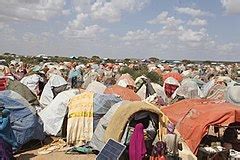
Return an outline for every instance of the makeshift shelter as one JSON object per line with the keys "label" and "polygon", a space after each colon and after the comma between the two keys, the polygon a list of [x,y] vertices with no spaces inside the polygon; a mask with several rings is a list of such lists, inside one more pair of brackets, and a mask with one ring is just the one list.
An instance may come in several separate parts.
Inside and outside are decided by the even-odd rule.
{"label": "makeshift shelter", "polygon": [[18,93],[19,94],[24,98],[33,106],[38,106],[39,104],[39,102],[36,95],[26,86],[20,82],[16,80],[14,80],[8,79],[7,90],[11,90]]}
{"label": "makeshift shelter", "polygon": [[203,96],[202,92],[198,86],[196,82],[189,78],[185,79],[181,82],[181,85],[177,88],[175,94],[176,92],[176,95],[184,97],[186,99],[198,98],[202,98]]}
{"label": "makeshift shelter", "polygon": [[[164,100],[166,97],[166,95],[165,94],[162,86],[156,83],[151,83],[152,86],[157,95],[161,96]],[[142,98],[140,99],[145,99],[146,95],[146,87],[144,84],[137,92],[137,94]]]}
{"label": "makeshift shelter", "polygon": [[[40,98],[40,102],[43,107],[47,107],[55,97],[56,95],[62,91],[64,91],[66,89],[67,83],[64,78],[58,75],[52,75],[47,83],[44,88],[42,94]],[[55,90],[56,88],[56,92],[54,92]]]}
{"label": "makeshift shelter", "polygon": [[70,99],[76,95],[79,94],[79,90],[75,89],[70,90],[64,91],[63,91],[56,96],[51,103],[40,112],[38,113],[42,120],[44,124],[44,132],[48,133],[46,134],[54,135],[56,136],[58,134],[62,127],[65,115],[67,114],[67,106],[69,102]]}
{"label": "makeshift shelter", "polygon": [[231,85],[233,86],[228,86],[226,89],[225,93],[225,97],[226,101],[230,103],[235,105],[240,106],[240,84],[236,83],[236,84]]}
{"label": "makeshift shelter", "polygon": [[33,74],[22,78],[20,82],[25,85],[36,95],[40,94],[39,93],[39,82],[44,80],[40,77],[40,76],[36,74]]}
{"label": "makeshift shelter", "polygon": [[86,90],[91,92],[96,93],[103,94],[105,90],[107,87],[103,84],[97,81],[95,81],[91,82],[87,87]]}
{"label": "makeshift shelter", "polygon": [[[134,114],[135,114],[142,111],[148,113],[152,113],[158,116],[158,121],[164,126],[164,121],[166,120],[162,119],[163,115],[158,107],[155,106],[149,103],[143,102],[128,102],[130,103],[126,103],[119,107],[109,122],[109,123],[106,129],[105,134],[104,140],[106,143],[108,139],[111,138],[115,140],[120,142],[125,131],[126,127],[127,124],[134,118]],[[156,127],[159,128],[159,124],[158,123]]]}
{"label": "makeshift shelter", "polygon": [[9,90],[4,90],[6,91],[0,91],[0,99],[1,103],[3,103],[5,108],[9,110],[10,110],[10,115],[11,125],[15,136],[17,140],[17,148],[15,149],[18,149],[23,145],[31,140],[35,139],[36,140],[42,140],[46,137],[45,136],[43,132],[43,127],[42,122],[39,117],[38,117],[34,111],[34,108],[22,97],[17,93]]}
{"label": "makeshift shelter", "polygon": [[[68,107],[68,114],[67,139],[68,143],[73,143],[78,142],[83,144],[86,143],[92,139],[87,140],[86,137],[83,137],[80,135],[84,134],[91,135],[88,138],[90,138],[94,131],[99,121],[108,111],[114,104],[120,102],[121,100],[120,98],[114,95],[104,94],[96,94],[89,92],[84,92],[84,93],[74,96],[70,101]],[[81,119],[85,119],[86,118],[89,122],[88,124],[93,123],[88,126],[85,126],[80,123]],[[86,111],[86,106],[88,105],[92,105],[92,111]],[[90,119],[90,122],[89,118],[94,118],[92,120]],[[84,120],[84,125],[86,121]]]}
{"label": "makeshift shelter", "polygon": [[220,100],[224,100],[224,95],[226,88],[227,87],[223,84],[215,84],[215,85],[211,87],[206,98],[209,99]]}
{"label": "makeshift shelter", "polygon": [[170,72],[163,75],[163,80],[164,82],[167,78],[171,77],[175,79],[179,82],[181,82],[183,79],[182,75],[177,72]]}
{"label": "makeshift shelter", "polygon": [[[125,102],[119,106],[115,109],[114,110],[115,114],[111,113],[112,116],[111,116],[110,120],[107,120],[107,126],[104,126],[105,130],[103,139],[101,139],[102,137],[101,136],[99,141],[103,141],[105,143],[111,138],[127,146],[127,148],[129,147],[130,139],[132,135],[134,127],[138,124],[141,123],[143,124],[146,135],[145,143],[146,145],[148,155],[149,154],[151,154],[151,147],[155,139],[158,140],[162,140],[163,137],[166,133],[166,126],[168,122],[168,121],[167,117],[165,117],[157,106],[151,104],[146,102],[142,102],[138,101],[139,102]],[[100,149],[102,147],[100,142],[96,147]],[[128,150],[128,149],[127,149],[124,154],[126,157]]]}
{"label": "makeshift shelter", "polygon": [[141,99],[133,90],[123,87],[117,85],[113,85],[113,86],[107,88],[104,93],[107,94],[115,94],[120,96],[123,100],[136,101],[140,101]]}
{"label": "makeshift shelter", "polygon": [[120,79],[119,77],[116,83],[117,84],[122,86],[123,87],[131,86],[135,87],[135,83],[130,74],[126,73],[126,74],[121,75]]}
{"label": "makeshift shelter", "polygon": [[130,102],[128,101],[120,101],[112,106],[108,111],[100,120],[96,127],[95,132],[94,130],[93,136],[89,145],[94,149],[100,151],[103,147],[105,145],[104,138],[106,129],[108,126],[108,124],[111,119],[120,106],[124,104]]}
{"label": "makeshift shelter", "polygon": [[161,110],[170,120],[172,122],[177,125],[177,129],[182,137],[193,153],[197,154],[198,146],[202,138],[206,135],[210,125],[227,125],[236,121],[240,121],[240,109],[232,104],[219,102],[219,101],[208,100],[198,99],[192,99],[188,100],[183,100],[181,101],[166,107]]}

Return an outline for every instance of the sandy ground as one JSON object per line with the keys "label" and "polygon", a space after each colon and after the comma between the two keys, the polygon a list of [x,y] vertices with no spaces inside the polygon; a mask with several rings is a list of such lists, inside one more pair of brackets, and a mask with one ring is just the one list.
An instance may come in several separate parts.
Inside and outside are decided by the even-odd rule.
{"label": "sandy ground", "polygon": [[33,151],[28,151],[14,156],[18,160],[53,160],[51,159],[56,160],[95,160],[96,158],[96,156],[92,154],[86,155],[81,155],[77,154],[77,155],[70,154],[66,154],[63,152],[55,152],[45,155],[39,155],[37,154],[37,150],[31,150]]}
{"label": "sandy ground", "polygon": [[[96,155],[92,154],[65,154],[65,152],[54,151],[54,152],[44,155],[39,155],[38,152],[39,148],[44,147],[39,143],[33,143],[29,142],[31,143],[27,144],[24,152],[21,152],[13,156],[18,160],[55,160],[90,160],[94,160],[96,159]],[[48,143],[49,145],[51,141],[58,139],[59,138],[51,137],[47,137],[44,141],[44,145],[45,147]]]}

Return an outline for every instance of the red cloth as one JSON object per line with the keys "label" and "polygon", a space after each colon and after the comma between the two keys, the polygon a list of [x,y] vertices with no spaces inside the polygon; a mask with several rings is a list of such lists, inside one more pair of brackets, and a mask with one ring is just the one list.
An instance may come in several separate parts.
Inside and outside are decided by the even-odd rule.
{"label": "red cloth", "polygon": [[143,132],[144,127],[142,123],[140,123],[136,125],[133,133],[130,139],[129,152],[129,156],[130,160],[142,160],[144,157],[146,152],[146,148],[144,140],[144,130]]}
{"label": "red cloth", "polygon": [[179,86],[177,85],[170,84],[166,83],[165,86],[164,91],[165,89],[165,94],[166,94],[169,99],[175,91]]}
{"label": "red cloth", "polygon": [[229,103],[224,103],[220,101],[207,100],[201,99],[192,99],[188,100],[183,100],[166,107],[161,110],[170,120],[172,122],[177,126],[176,128],[179,132],[184,140],[192,151],[193,153],[197,153],[197,148],[201,140],[207,133],[208,129],[210,125],[227,125],[233,122],[240,121],[240,108]]}
{"label": "red cloth", "polygon": [[7,79],[5,78],[0,78],[0,91],[2,91],[6,89],[7,85]]}

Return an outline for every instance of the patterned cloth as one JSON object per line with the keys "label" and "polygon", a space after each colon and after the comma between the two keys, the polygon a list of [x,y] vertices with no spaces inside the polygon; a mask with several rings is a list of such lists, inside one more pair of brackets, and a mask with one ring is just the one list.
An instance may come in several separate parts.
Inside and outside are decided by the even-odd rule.
{"label": "patterned cloth", "polygon": [[93,133],[93,99],[94,93],[89,92],[85,92],[72,98],[68,106],[69,110],[68,115],[67,134],[67,143],[70,144],[79,145],[83,145],[90,141],[92,137]]}

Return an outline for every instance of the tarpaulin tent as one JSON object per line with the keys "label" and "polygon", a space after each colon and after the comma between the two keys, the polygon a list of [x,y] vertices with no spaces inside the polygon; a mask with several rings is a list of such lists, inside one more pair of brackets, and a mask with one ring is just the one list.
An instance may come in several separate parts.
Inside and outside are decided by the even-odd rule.
{"label": "tarpaulin tent", "polygon": [[126,73],[126,74],[121,75],[121,77],[119,77],[116,83],[116,84],[120,85],[122,83],[126,84],[126,86],[122,86],[125,87],[128,85],[131,86],[135,87],[135,83],[130,74]]}
{"label": "tarpaulin tent", "polygon": [[55,97],[54,93],[53,88],[61,88],[61,91],[65,90],[67,83],[63,77],[59,75],[52,75],[45,86],[43,90],[42,94],[40,98],[40,102],[43,107],[47,107]]}
{"label": "tarpaulin tent", "polygon": [[133,116],[135,114],[141,111],[150,112],[148,113],[153,113],[159,116],[158,122],[159,121],[164,127],[165,123],[165,120],[167,119],[162,119],[163,115],[159,108],[154,105],[151,104],[146,102],[141,102],[137,101],[139,102],[133,102],[125,103],[121,106],[118,109],[114,114],[110,121],[109,120],[108,126],[106,129],[104,140],[106,143],[109,138],[111,138],[120,142],[125,131],[126,126],[127,124]]}
{"label": "tarpaulin tent", "polygon": [[39,102],[36,95],[26,86],[20,82],[16,80],[14,80],[8,79],[7,90],[11,90],[18,93],[19,94],[29,102],[32,106],[37,105],[39,105]]}
{"label": "tarpaulin tent", "polygon": [[197,148],[200,143],[201,139],[207,134],[208,129],[210,125],[227,125],[231,123],[236,121],[240,121],[240,108],[228,103],[224,103],[220,101],[207,100],[199,99],[192,99],[188,100],[183,100],[181,101],[166,107],[161,110],[171,121],[177,125],[177,129],[193,153],[197,153]]}
{"label": "tarpaulin tent", "polygon": [[100,120],[96,127],[95,132],[94,130],[93,136],[89,145],[93,148],[93,149],[98,150],[100,151],[103,147],[105,144],[104,140],[105,132],[109,122],[115,113],[121,105],[128,102],[129,101],[121,101],[117,103],[112,106],[108,111]]}
{"label": "tarpaulin tent", "polygon": [[163,80],[164,82],[167,78],[172,77],[178,81],[179,82],[181,82],[183,79],[182,75],[177,72],[170,72],[163,75]]}
{"label": "tarpaulin tent", "polygon": [[[81,137],[80,133],[85,133],[83,134],[90,133],[87,135],[91,135],[88,138],[92,135],[99,121],[108,111],[114,104],[119,102],[123,100],[120,98],[114,95],[104,94],[94,94],[90,92],[85,92],[80,94],[73,97],[70,101],[68,107],[69,108],[68,113],[68,121],[67,132],[68,132],[67,139],[68,142],[68,138],[70,143],[74,143],[78,140],[81,144],[84,138],[84,144],[85,143],[87,143],[88,139],[85,139],[87,137]],[[92,125],[84,126],[78,122],[83,119],[85,123],[89,118],[93,117],[93,122],[89,121],[89,123],[93,123]],[[93,113],[89,111],[86,111],[86,108],[85,104],[89,104],[90,102],[93,108]],[[88,140],[90,141],[92,137]],[[87,95],[91,95],[91,97],[89,96]]]}
{"label": "tarpaulin tent", "polygon": [[70,90],[64,91],[60,93],[54,98],[52,102],[39,113],[38,113],[42,120],[44,124],[44,130],[47,134],[54,135],[56,136],[61,129],[61,128],[63,124],[64,118],[67,113],[67,106],[69,102],[70,99],[79,93],[79,90],[75,89]]}
{"label": "tarpaulin tent", "polygon": [[106,88],[107,87],[103,84],[97,81],[95,81],[91,82],[87,87],[86,90],[91,92],[96,93],[103,94]]}
{"label": "tarpaulin tent", "polygon": [[117,85],[113,85],[113,86],[107,88],[104,93],[107,94],[115,94],[120,96],[123,100],[136,101],[140,101],[141,99],[133,90],[123,87]]}
{"label": "tarpaulin tent", "polygon": [[22,97],[18,94],[15,92],[7,90],[0,92],[0,100],[4,105],[4,107],[10,110],[10,115],[11,125],[15,136],[17,140],[17,149],[18,149],[24,144],[31,140],[35,139],[40,140],[44,140],[45,136],[43,132],[43,127],[42,123],[40,119],[35,113],[30,110],[31,108],[30,104]]}

